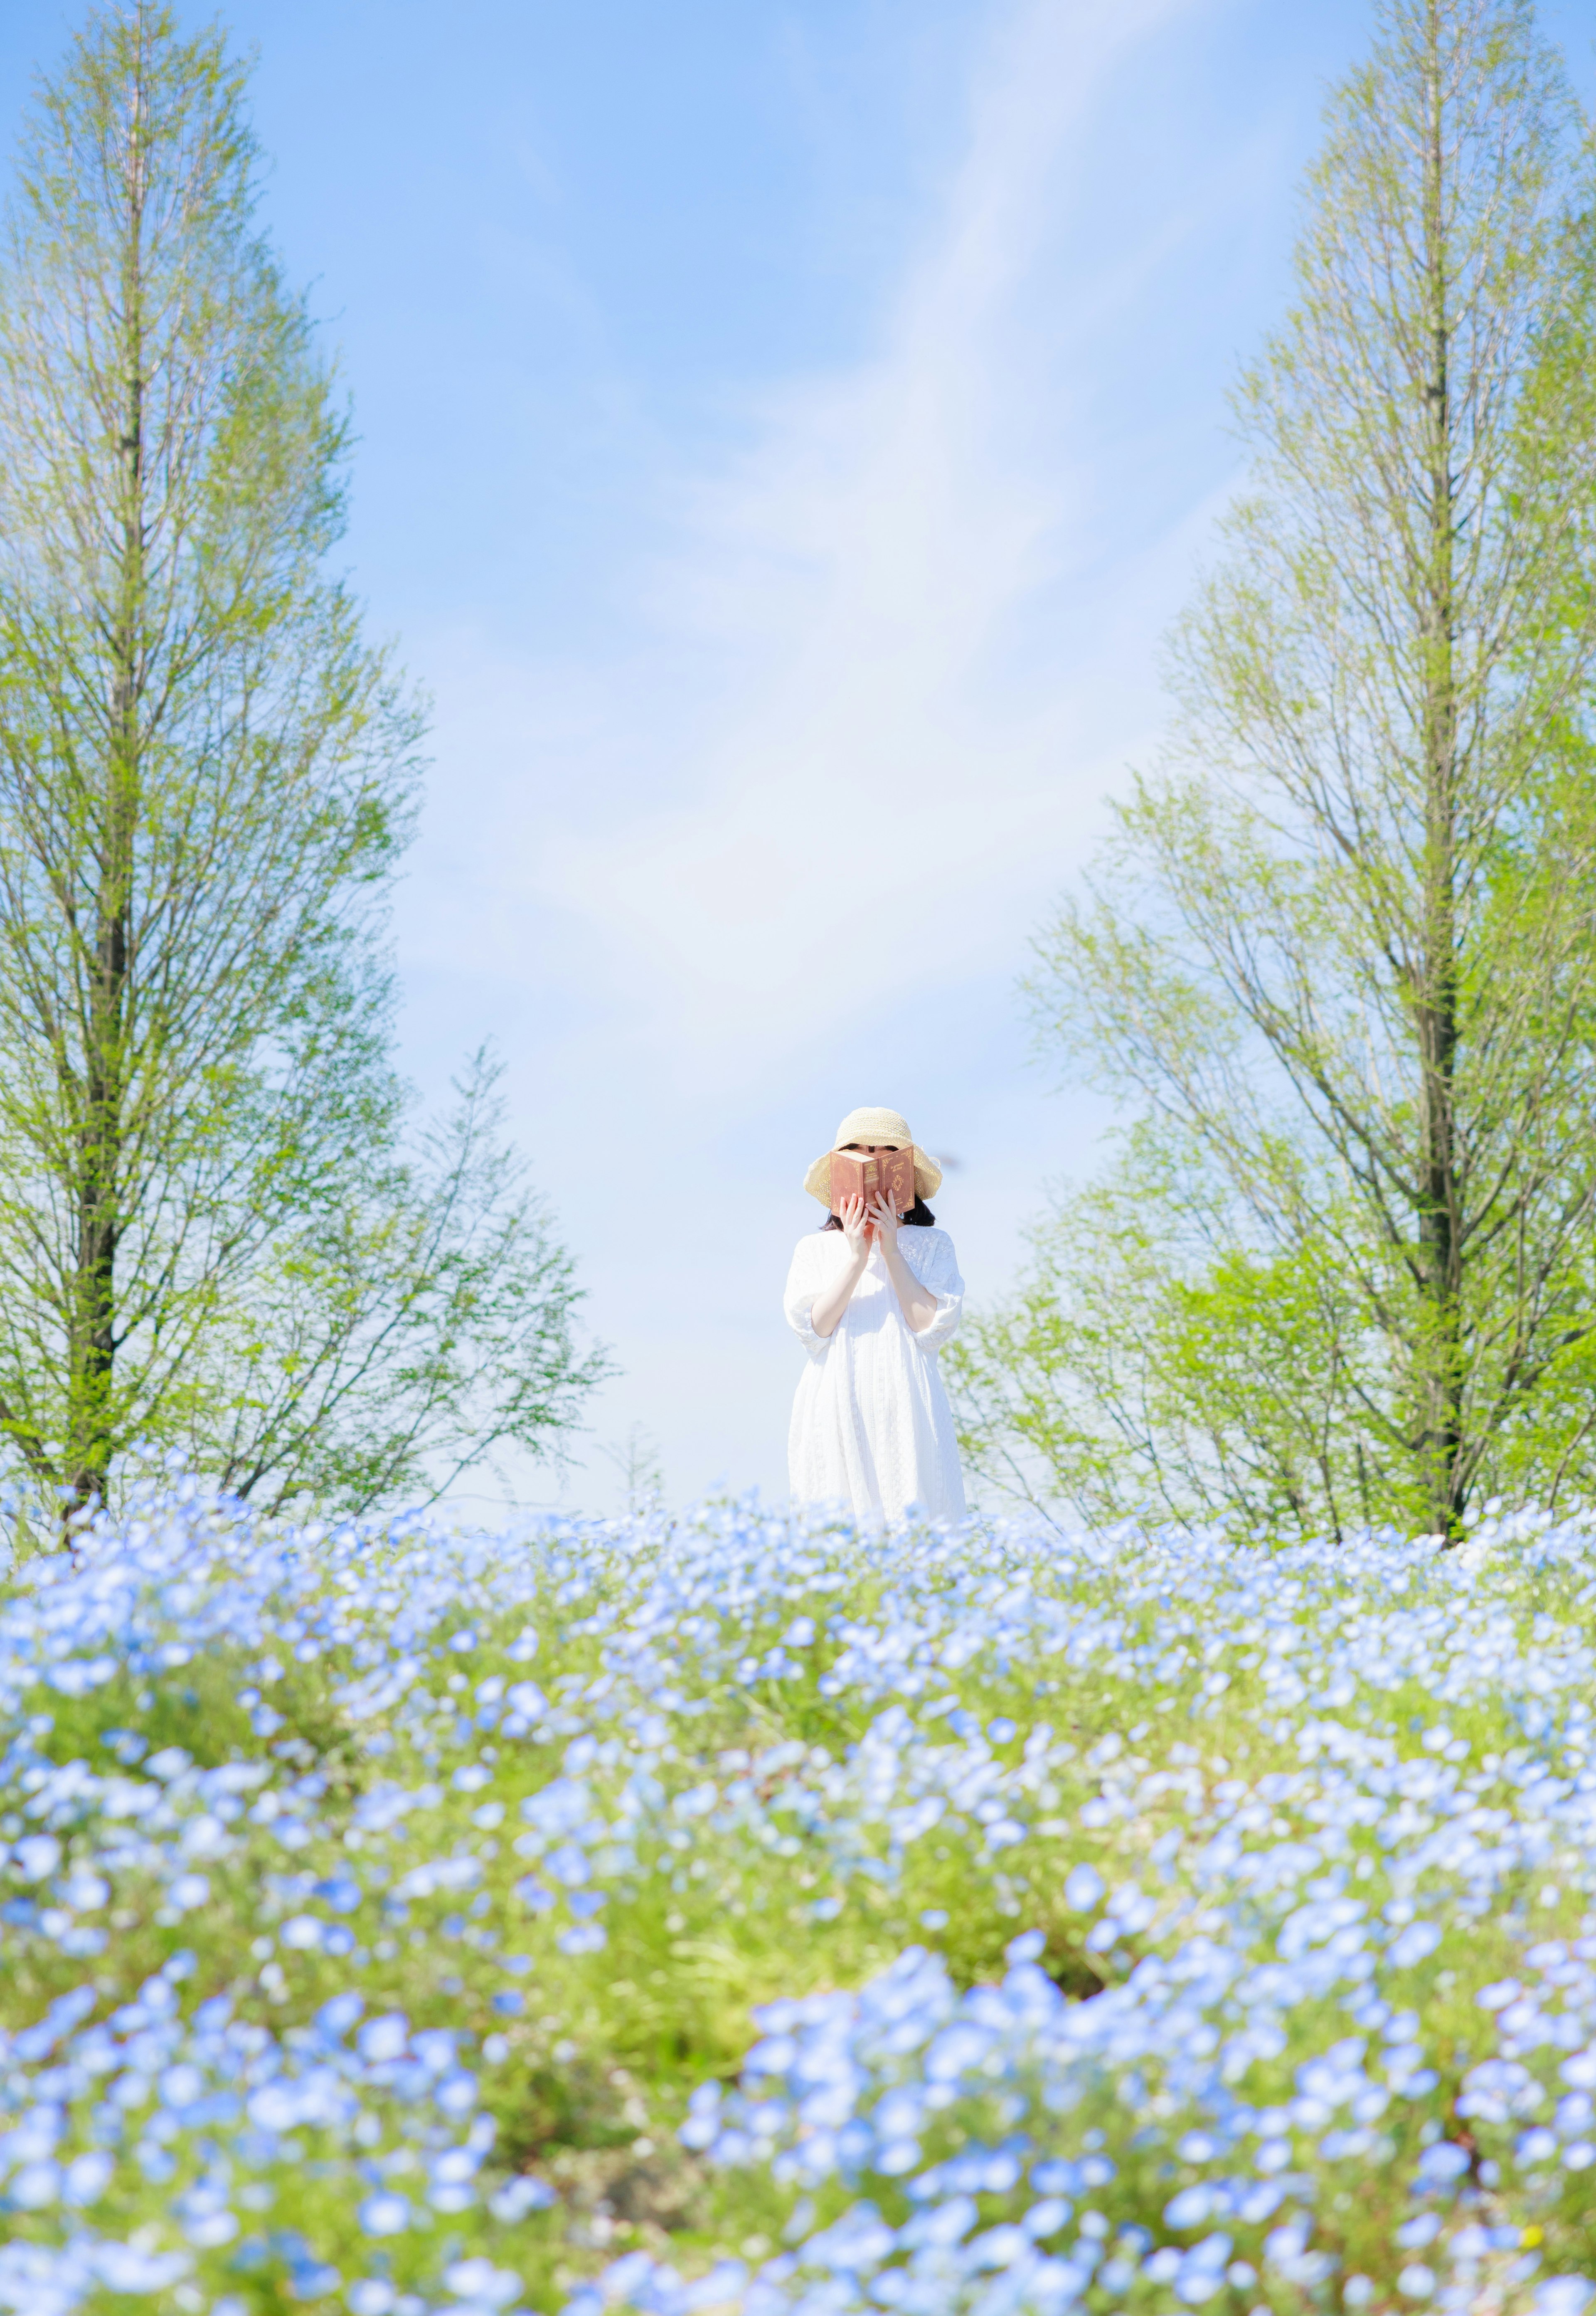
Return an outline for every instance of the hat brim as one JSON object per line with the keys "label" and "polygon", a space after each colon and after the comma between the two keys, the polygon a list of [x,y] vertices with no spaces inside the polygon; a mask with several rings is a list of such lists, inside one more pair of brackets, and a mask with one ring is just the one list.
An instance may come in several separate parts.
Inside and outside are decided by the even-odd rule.
{"label": "hat brim", "polygon": [[[804,1180],[805,1191],[831,1211],[830,1187],[830,1166],[833,1152],[829,1150],[818,1157],[808,1169]],[[942,1171],[934,1161],[914,1145],[914,1146],[915,1190],[918,1198],[927,1200],[937,1193],[942,1180]],[[883,1146],[902,1147],[901,1143]]]}

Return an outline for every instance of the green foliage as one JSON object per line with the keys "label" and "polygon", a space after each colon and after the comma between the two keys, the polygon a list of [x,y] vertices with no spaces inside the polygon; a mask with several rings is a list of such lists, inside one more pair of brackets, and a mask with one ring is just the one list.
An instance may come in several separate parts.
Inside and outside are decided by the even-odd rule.
{"label": "green foliage", "polygon": [[959,1422],[962,1451],[977,1478],[1000,1493],[1102,1523],[1146,1511],[1182,1520],[1244,1517],[1252,1532],[1281,1537],[1335,1533],[1398,1510],[1401,1476],[1369,1442],[1381,1390],[1382,1346],[1324,1245],[1261,1245],[1223,1186],[1139,1134],[1108,1175],[1058,1204],[1031,1234],[1031,1260],[1011,1303],[974,1319],[943,1360]]}

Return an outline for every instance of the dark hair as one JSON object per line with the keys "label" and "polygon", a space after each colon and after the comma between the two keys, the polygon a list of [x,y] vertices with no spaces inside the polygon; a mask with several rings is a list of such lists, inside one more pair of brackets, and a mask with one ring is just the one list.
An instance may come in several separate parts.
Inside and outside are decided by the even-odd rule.
{"label": "dark hair", "polygon": [[[904,1225],[930,1227],[934,1225],[935,1216],[923,1199],[917,1195],[914,1206],[902,1216],[900,1223]],[[840,1231],[843,1228],[840,1219],[835,1214],[830,1214],[825,1224],[821,1226],[823,1231]]]}

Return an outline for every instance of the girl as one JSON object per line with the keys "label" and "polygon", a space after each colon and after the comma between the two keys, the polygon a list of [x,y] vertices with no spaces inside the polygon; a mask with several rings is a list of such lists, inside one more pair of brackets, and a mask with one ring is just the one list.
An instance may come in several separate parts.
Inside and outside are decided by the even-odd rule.
{"label": "girl", "polygon": [[798,1243],[784,1294],[786,1316],[809,1354],[794,1403],[789,1436],[789,1477],[793,1499],[799,1503],[841,1503],[862,1519],[895,1519],[914,1504],[935,1518],[958,1519],[967,1509],[952,1419],[935,1355],[958,1327],[964,1293],[952,1245],[924,1201],[941,1186],[941,1169],[915,1147],[904,1118],[885,1109],[860,1109],[842,1121],[833,1149],[857,1152],[914,1148],[915,1202],[900,1222],[887,1201],[851,1198],[831,1211],[829,1151],[814,1162],[804,1188],[828,1208],[826,1225]]}

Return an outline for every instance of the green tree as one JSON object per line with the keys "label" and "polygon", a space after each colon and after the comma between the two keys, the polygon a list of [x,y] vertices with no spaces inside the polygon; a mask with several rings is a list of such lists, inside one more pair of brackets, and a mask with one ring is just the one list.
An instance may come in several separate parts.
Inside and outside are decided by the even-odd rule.
{"label": "green tree", "polygon": [[[1495,1487],[1548,1499],[1592,1484],[1596,1314],[1596,799],[1590,710],[1596,643],[1596,366],[1591,138],[1526,0],[1381,0],[1370,59],[1333,94],[1297,253],[1295,306],[1236,396],[1253,480],[1226,524],[1229,550],[1175,638],[1176,735],[1165,760],[1135,784],[1091,887],[1043,935],[1031,989],[1043,1034],[1139,1106],[1176,1162],[1165,1223],[1141,1232],[1173,1250],[1155,1302],[1206,1294],[1239,1326],[1241,1280],[1290,1279],[1307,1299],[1289,1374],[1235,1372],[1230,1397],[1261,1438],[1283,1385],[1300,1385],[1299,1439],[1324,1426],[1341,1445],[1305,1499],[1305,1518],[1333,1522],[1345,1500],[1453,1534],[1473,1495]],[[1208,1489],[1224,1425],[1194,1454],[1174,1436],[1159,1441],[1179,1493]],[[1196,1210],[1226,1216],[1229,1244],[1209,1260],[1187,1225]],[[1147,1187],[1132,1167],[1116,1210],[1130,1229]],[[1199,1367],[1228,1358],[1222,1325]]]}
{"label": "green tree", "polygon": [[425,1486],[501,1440],[536,1449],[569,1421],[602,1363],[575,1348],[571,1267],[498,1140],[490,1072],[473,1070],[453,1129],[412,1144],[393,1065],[382,906],[412,814],[421,720],[387,655],[363,641],[358,608],[326,565],[342,527],[348,429],[302,299],[290,293],[255,221],[257,154],[244,112],[245,75],[217,32],[181,39],[167,8],[138,4],[93,14],[29,119],[0,271],[0,1434],[36,1483],[77,1506],[104,1494],[131,1443],[182,1444],[231,1485],[274,1502],[307,1491],[348,1505]]}

